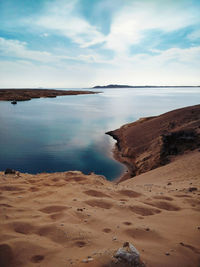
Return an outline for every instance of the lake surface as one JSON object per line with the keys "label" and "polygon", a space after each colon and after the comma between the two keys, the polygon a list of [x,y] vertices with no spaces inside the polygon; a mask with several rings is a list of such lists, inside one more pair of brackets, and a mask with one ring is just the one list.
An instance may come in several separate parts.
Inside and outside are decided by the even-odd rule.
{"label": "lake surface", "polygon": [[121,164],[112,158],[112,152],[115,142],[110,136],[105,135],[105,132],[118,128],[124,124],[134,121],[141,117],[157,115],[175,109],[200,103],[200,88],[186,88],[140,88],[106,89],[95,90],[103,93],[92,95],[62,96],[57,98],[35,99],[30,101],[20,102],[16,105],[12,105],[8,102],[0,101],[0,170],[4,170],[8,168],[19,170],[21,172],[38,173],[43,172],[58,172],[72,170],[79,170],[85,173],[94,172],[105,176],[110,180],[118,177],[125,171],[125,167]]}

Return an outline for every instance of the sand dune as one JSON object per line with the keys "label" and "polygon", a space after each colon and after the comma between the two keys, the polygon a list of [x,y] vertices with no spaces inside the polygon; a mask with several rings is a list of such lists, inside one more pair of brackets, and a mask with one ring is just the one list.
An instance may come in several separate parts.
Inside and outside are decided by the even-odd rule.
{"label": "sand dune", "polygon": [[0,266],[107,266],[125,266],[116,263],[112,256],[119,247],[126,241],[133,243],[140,252],[142,260],[149,266],[155,267],[168,266],[176,267],[183,266],[198,266],[200,258],[200,245],[199,241],[200,231],[200,170],[199,166],[200,152],[196,150],[178,157],[174,162],[118,184],[112,183],[97,175],[85,175],[80,172],[71,172],[31,175],[32,174],[6,175],[1,171],[0,179]]}

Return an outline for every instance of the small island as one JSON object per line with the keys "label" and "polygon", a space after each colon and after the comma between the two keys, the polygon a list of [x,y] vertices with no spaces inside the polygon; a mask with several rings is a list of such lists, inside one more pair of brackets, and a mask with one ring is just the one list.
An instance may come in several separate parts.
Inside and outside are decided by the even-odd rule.
{"label": "small island", "polygon": [[73,95],[88,94],[95,94],[98,92],[86,91],[75,91],[71,90],[67,91],[63,90],[45,89],[0,89],[0,100],[3,101],[12,101],[12,104],[16,104],[17,101],[26,101],[30,100],[34,98],[40,98],[44,97],[53,98],[57,96]]}

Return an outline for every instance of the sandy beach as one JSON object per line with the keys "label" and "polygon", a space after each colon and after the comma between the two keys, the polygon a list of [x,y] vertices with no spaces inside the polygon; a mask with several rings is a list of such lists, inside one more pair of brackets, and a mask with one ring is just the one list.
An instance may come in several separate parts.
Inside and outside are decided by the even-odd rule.
{"label": "sandy beach", "polygon": [[[58,173],[43,173],[35,175],[22,173],[8,174],[0,173],[0,266],[57,266],[61,267],[72,266],[78,267],[85,266],[103,267],[116,266],[128,266],[113,257],[118,249],[122,246],[124,242],[129,242],[135,246],[140,253],[141,259],[145,266],[154,267],[197,267],[200,263],[200,179],[199,124],[199,105],[182,110],[174,111],[173,116],[176,125],[169,129],[168,136],[172,131],[177,133],[178,129],[195,133],[195,137],[191,143],[183,146],[186,142],[184,138],[181,144],[176,142],[177,153],[168,153],[164,155],[167,162],[153,166],[148,164],[153,163],[147,158],[146,166],[152,166],[145,171],[134,173],[135,177],[118,183],[107,181],[104,177],[93,174],[87,175],[77,171],[73,171]],[[134,132],[131,127],[139,123],[135,122],[130,127],[124,126],[120,129],[130,129],[130,133],[125,136],[133,140]],[[142,128],[144,124],[160,117],[148,119],[141,122],[141,140],[146,133]],[[129,142],[122,150],[128,147],[132,148],[133,144]],[[170,117],[171,112],[161,116]],[[153,157],[158,155],[151,149]],[[151,125],[153,137],[158,137],[154,133]],[[162,123],[171,123],[167,119]],[[159,131],[157,126],[155,131]]]}

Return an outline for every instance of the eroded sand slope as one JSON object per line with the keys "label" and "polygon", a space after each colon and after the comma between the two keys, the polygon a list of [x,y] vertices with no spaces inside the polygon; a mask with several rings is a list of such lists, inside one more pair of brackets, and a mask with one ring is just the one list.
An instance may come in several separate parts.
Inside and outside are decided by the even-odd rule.
{"label": "eroded sand slope", "polygon": [[135,122],[127,124],[116,130],[107,133],[117,140],[117,145],[115,151],[115,158],[126,164],[129,170],[129,175],[124,176],[123,180],[139,174],[143,173],[168,163],[176,156],[189,150],[192,150],[198,147],[200,148],[200,105],[193,106],[171,111],[156,117],[142,118]]}

